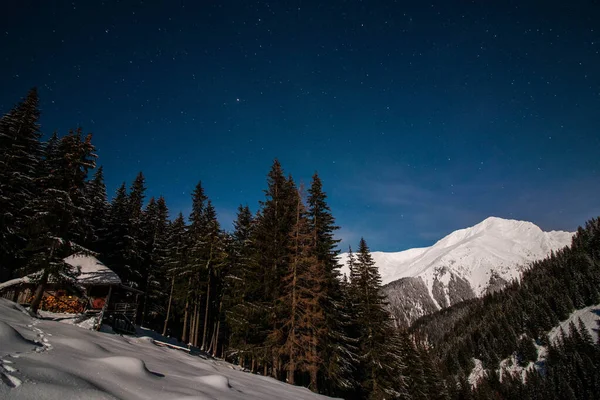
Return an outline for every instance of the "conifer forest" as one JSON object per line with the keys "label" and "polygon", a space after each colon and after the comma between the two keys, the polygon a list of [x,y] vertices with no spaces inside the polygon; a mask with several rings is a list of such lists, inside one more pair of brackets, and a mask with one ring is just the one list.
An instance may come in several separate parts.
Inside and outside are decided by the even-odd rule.
{"label": "conifer forest", "polygon": [[[329,396],[353,399],[594,399],[600,392],[600,343],[594,341],[583,324],[574,322],[553,341],[547,334],[575,310],[600,303],[600,220],[583,221],[570,246],[528,266],[521,279],[509,283],[503,290],[460,303],[419,319],[409,329],[397,325],[387,309],[380,276],[365,237],[348,250],[348,275],[340,274],[339,251],[338,226],[328,204],[327,185],[316,172],[307,188],[299,185],[276,159],[265,174],[264,197],[260,204],[240,205],[231,231],[220,226],[214,206],[200,176],[190,199],[190,215],[171,213],[164,197],[147,198],[145,175],[140,171],[133,182],[124,182],[115,193],[106,193],[102,163],[95,153],[93,136],[80,127],[63,134],[41,129],[38,92],[34,89],[0,118],[0,282],[35,273],[37,288],[30,309],[37,311],[46,284],[72,275],[62,259],[77,252],[95,255],[119,275],[124,283],[143,292],[135,322],[246,369],[250,373],[264,375]],[[524,374],[500,372],[498,363],[514,354],[521,366],[536,362],[541,348],[548,353],[540,368],[528,368]],[[476,357],[488,371],[476,384],[468,380]]]}

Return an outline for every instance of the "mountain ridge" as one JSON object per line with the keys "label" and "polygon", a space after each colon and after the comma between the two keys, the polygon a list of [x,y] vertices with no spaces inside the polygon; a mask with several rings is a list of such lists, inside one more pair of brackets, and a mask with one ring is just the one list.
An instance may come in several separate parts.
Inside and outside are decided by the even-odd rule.
{"label": "mountain ridge", "polygon": [[[489,217],[476,225],[455,231],[439,240],[430,247],[416,248],[394,253],[372,252],[373,258],[380,272],[385,293],[388,297],[391,311],[399,322],[409,324],[419,317],[464,300],[475,297],[479,297],[488,292],[500,289],[510,280],[519,278],[523,269],[532,262],[570,244],[574,233],[562,231],[545,232],[532,222],[493,217]],[[340,260],[343,264],[342,273],[348,274],[347,253],[340,254]]]}

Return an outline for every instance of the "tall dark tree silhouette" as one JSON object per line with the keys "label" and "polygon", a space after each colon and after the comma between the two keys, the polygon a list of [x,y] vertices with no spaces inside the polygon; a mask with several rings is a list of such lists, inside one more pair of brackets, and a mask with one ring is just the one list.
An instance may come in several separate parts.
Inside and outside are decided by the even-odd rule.
{"label": "tall dark tree silhouette", "polygon": [[334,395],[340,395],[353,388],[355,384],[352,379],[353,363],[356,358],[354,342],[349,335],[350,316],[343,306],[343,296],[340,277],[338,259],[339,251],[337,246],[340,241],[334,237],[337,227],[329,206],[327,200],[320,177],[315,173],[312,178],[307,200],[308,206],[307,217],[313,243],[313,256],[320,266],[323,280],[321,290],[320,305],[324,313],[325,328],[321,330],[323,336],[318,338],[321,363],[321,374],[325,392]]}
{"label": "tall dark tree silhouette", "polygon": [[403,398],[410,398],[402,372],[404,369],[402,349],[398,334],[392,322],[391,316],[385,308],[385,299],[381,292],[381,279],[365,240],[361,238],[353,270],[352,291],[357,312],[357,325],[359,329],[358,335],[360,367],[358,377],[364,396],[370,399]]}
{"label": "tall dark tree silhouette", "polygon": [[24,99],[0,119],[0,281],[14,276],[16,269],[23,264],[23,256],[21,252],[27,242],[22,233],[26,221],[31,215],[26,214],[26,205],[39,195],[40,164],[42,160],[43,150],[40,141],[41,135],[39,121],[39,102],[37,90],[33,88]]}
{"label": "tall dark tree silhouette", "polygon": [[265,200],[261,202],[261,207],[256,219],[256,228],[254,232],[254,241],[256,252],[254,261],[261,269],[258,273],[263,282],[262,297],[255,304],[263,309],[262,314],[266,315],[265,326],[261,330],[269,340],[260,357],[266,374],[269,365],[272,377],[279,378],[282,370],[279,349],[281,348],[283,337],[274,333],[279,332],[281,319],[279,313],[284,312],[277,300],[281,295],[283,278],[288,270],[290,232],[295,220],[296,198],[296,187],[291,177],[286,178],[279,161],[275,160],[267,177],[267,188],[265,192]]}
{"label": "tall dark tree silhouette", "polygon": [[106,186],[104,180],[104,175],[103,168],[101,165],[96,171],[92,179],[87,182],[86,189],[86,194],[89,213],[89,222],[91,226],[93,234],[87,241],[87,247],[94,251],[99,253],[102,259],[106,250],[107,223],[107,219],[109,208],[109,204],[107,199]]}
{"label": "tall dark tree silhouette", "polygon": [[46,169],[54,172],[44,176],[40,180],[41,194],[30,201],[26,207],[31,216],[27,223],[26,233],[29,240],[26,249],[28,257],[28,269],[37,271],[35,275],[38,285],[30,307],[36,312],[40,304],[46,285],[51,277],[56,281],[72,278],[73,272],[63,259],[75,253],[87,253],[91,252],[82,245],[89,234],[85,204],[85,192],[88,170],[95,167],[95,156],[90,134],[83,138],[80,129],[61,138],[56,149],[57,159],[45,159]]}

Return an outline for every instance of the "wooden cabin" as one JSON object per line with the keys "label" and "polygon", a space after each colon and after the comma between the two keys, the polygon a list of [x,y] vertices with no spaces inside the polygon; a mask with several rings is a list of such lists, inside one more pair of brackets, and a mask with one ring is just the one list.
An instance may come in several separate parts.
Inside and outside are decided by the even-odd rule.
{"label": "wooden cabin", "polygon": [[[98,319],[96,324],[99,329],[103,321],[109,323],[116,330],[127,332],[135,332],[134,322],[140,297],[144,293],[123,284],[118,275],[95,257],[90,255],[76,254],[64,259],[65,263],[71,266],[76,277],[74,282],[59,282],[51,281],[47,284],[42,303],[40,309],[44,311],[78,314],[97,315]],[[0,284],[0,297],[6,298],[23,305],[29,305],[36,288],[33,277],[29,275],[24,277],[11,280]]]}

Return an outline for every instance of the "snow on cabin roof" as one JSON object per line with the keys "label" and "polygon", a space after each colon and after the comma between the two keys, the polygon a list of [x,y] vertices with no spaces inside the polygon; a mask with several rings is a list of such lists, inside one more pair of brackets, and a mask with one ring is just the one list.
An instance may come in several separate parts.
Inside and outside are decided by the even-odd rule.
{"label": "snow on cabin roof", "polygon": [[[65,262],[73,267],[75,273],[79,272],[76,278],[77,282],[82,285],[120,285],[121,281],[118,275],[96,258],[92,256],[80,254],[75,254],[64,259]],[[31,283],[36,274],[32,274],[27,276],[10,280],[0,284],[0,290],[16,285],[21,284]]]}
{"label": "snow on cabin roof", "polygon": [[13,279],[5,282],[0,283],[0,290],[16,285],[24,283],[30,283],[31,280],[27,276],[25,277]]}
{"label": "snow on cabin roof", "polygon": [[86,285],[117,285],[122,283],[118,275],[93,256],[80,254],[75,254],[64,259],[65,262],[73,267],[81,273],[76,277],[79,284]]}

